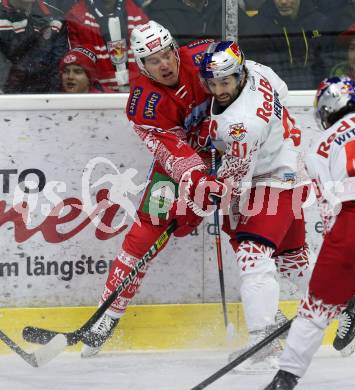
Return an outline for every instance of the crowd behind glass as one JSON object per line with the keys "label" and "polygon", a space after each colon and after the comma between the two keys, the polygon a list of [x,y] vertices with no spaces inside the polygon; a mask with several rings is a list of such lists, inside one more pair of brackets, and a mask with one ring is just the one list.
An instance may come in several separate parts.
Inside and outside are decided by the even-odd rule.
{"label": "crowd behind glass", "polygon": [[[175,37],[180,46],[197,39],[206,38],[222,39],[222,0],[0,0],[0,93],[15,93],[106,92],[128,92],[129,81],[138,76],[138,69],[129,48],[129,39],[132,28],[153,19],[167,27]],[[286,82],[291,90],[315,89],[322,78],[333,75],[347,75],[355,79],[355,0],[240,0],[238,16],[238,40],[247,58],[272,67]]]}

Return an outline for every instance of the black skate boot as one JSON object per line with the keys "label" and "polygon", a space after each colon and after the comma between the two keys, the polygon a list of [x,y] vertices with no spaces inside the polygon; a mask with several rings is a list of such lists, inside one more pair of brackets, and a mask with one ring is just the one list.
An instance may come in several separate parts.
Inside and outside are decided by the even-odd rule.
{"label": "black skate boot", "polygon": [[347,307],[341,314],[339,318],[339,325],[336,336],[333,343],[334,348],[339,351],[343,350],[346,347],[354,340],[355,336],[355,297],[353,297],[349,303]]}
{"label": "black skate boot", "polygon": [[119,321],[119,319],[114,319],[106,314],[104,314],[82,337],[82,341],[84,345],[81,351],[81,357],[86,358],[94,356],[98,353],[105,342],[112,336],[113,332]]}
{"label": "black skate boot", "polygon": [[289,372],[281,370],[279,370],[275,376],[272,381],[268,386],[263,389],[266,390],[291,390],[295,388],[298,382],[299,377]]}

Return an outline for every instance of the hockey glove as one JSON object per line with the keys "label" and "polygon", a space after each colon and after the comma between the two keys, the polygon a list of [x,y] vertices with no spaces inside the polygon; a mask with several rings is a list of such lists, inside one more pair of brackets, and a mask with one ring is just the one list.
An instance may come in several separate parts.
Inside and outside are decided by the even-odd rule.
{"label": "hockey glove", "polygon": [[177,237],[183,237],[188,235],[192,233],[195,228],[202,222],[203,218],[195,214],[186,204],[184,200],[180,198],[180,199],[176,200],[171,210],[172,215],[176,222],[177,226],[173,234]]}
{"label": "hockey glove", "polygon": [[199,129],[198,133],[197,142],[200,147],[204,148],[210,145],[211,144],[210,129],[211,120],[210,117],[206,117],[198,126],[198,130]]}
{"label": "hockey glove", "polygon": [[209,116],[203,120],[197,125],[193,126],[187,136],[187,140],[194,150],[198,152],[207,148],[211,145],[210,130],[210,125],[211,121]]}
{"label": "hockey glove", "polygon": [[194,171],[186,173],[181,180],[179,186],[179,195],[186,203],[189,208],[198,216],[203,217],[211,215],[215,209],[215,204],[219,202],[221,198],[225,196],[228,192],[227,187],[222,180],[217,179],[216,176],[207,175],[195,169]]}

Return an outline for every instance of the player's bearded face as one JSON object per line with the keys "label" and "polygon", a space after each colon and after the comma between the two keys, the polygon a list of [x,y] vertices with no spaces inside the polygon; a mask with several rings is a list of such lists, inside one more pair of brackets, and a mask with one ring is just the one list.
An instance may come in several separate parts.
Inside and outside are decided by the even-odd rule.
{"label": "player's bearded face", "polygon": [[239,93],[240,85],[237,79],[234,75],[230,75],[219,79],[207,79],[207,84],[210,91],[213,95],[221,107],[222,106],[227,107],[235,100]]}
{"label": "player's bearded face", "polygon": [[144,64],[146,70],[154,80],[166,86],[172,87],[178,84],[178,61],[176,56],[174,52],[171,48],[167,48],[160,51],[145,58]]}

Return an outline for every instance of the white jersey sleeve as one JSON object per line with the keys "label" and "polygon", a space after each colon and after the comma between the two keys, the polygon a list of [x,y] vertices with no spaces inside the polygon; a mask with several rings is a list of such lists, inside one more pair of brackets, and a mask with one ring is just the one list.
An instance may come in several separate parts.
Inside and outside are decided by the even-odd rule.
{"label": "white jersey sleeve", "polygon": [[247,61],[248,76],[247,81],[241,93],[235,101],[220,114],[216,109],[217,102],[213,100],[211,109],[212,125],[215,129],[215,144],[218,149],[223,152],[222,165],[219,171],[219,175],[230,178],[238,185],[254,186],[263,184],[269,186],[291,188],[295,183],[297,173],[300,138],[300,130],[296,128],[294,120],[290,116],[286,108],[283,104],[287,96],[287,85],[269,68],[251,61]]}
{"label": "white jersey sleeve", "polygon": [[310,153],[306,156],[305,160],[308,172],[312,179],[317,183],[319,192],[320,190],[323,197],[334,207],[341,203],[346,201],[355,200],[355,113],[350,113],[337,122],[323,133],[314,144]]}

